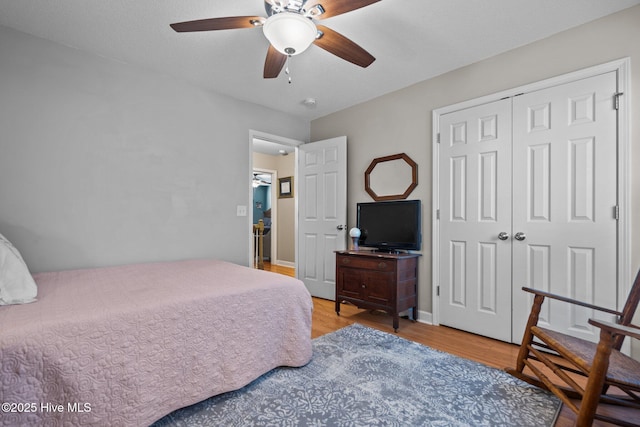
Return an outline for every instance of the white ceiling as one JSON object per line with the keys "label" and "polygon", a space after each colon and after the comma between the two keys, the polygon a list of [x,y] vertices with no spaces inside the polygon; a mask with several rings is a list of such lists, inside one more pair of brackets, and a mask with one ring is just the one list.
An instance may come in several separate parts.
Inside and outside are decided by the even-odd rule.
{"label": "white ceiling", "polygon": [[[292,58],[290,65],[292,83],[288,84],[283,72],[278,79],[262,79],[263,66],[268,44],[260,28],[191,33],[176,33],[169,27],[170,23],[216,17],[247,15],[266,16],[262,0],[0,0],[0,24],[15,29],[117,60],[170,74],[215,91],[308,119],[314,119],[545,37],[637,4],[640,0],[384,0],[364,8],[323,20],[322,24],[332,28],[360,45],[378,59],[369,67],[364,69],[344,61],[313,45],[305,52]],[[314,98],[317,104],[310,108],[302,103],[306,98]]]}

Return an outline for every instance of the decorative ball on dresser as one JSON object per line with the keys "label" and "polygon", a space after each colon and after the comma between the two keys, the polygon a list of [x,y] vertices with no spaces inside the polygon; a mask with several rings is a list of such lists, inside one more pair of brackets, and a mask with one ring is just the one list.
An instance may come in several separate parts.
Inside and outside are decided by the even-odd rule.
{"label": "decorative ball on dresser", "polygon": [[359,250],[359,244],[358,246],[359,239],[361,235],[361,232],[359,228],[354,227],[350,229],[349,234],[351,236],[352,242],[352,249],[355,250]]}

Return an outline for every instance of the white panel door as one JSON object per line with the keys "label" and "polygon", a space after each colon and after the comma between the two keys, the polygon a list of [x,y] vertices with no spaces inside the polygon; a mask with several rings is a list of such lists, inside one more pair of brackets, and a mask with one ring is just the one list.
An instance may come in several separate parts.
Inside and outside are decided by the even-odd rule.
{"label": "white panel door", "polygon": [[[617,82],[615,71],[555,87],[513,97],[513,158],[514,164],[513,177],[513,233],[524,233],[513,240],[513,301],[514,321],[513,342],[520,342],[532,299],[521,287],[526,286],[578,299],[585,302],[616,309],[617,297],[617,222],[614,215],[617,198],[617,115],[614,104]],[[568,305],[555,302],[544,305],[541,320],[552,329],[595,341],[598,333],[586,321],[591,317],[601,317],[596,312],[583,308],[568,309]]]}
{"label": "white panel door", "polygon": [[298,218],[296,268],[297,277],[303,281],[312,295],[335,301],[335,250],[346,250],[346,225],[347,215],[346,202],[347,166],[346,136],[305,144],[298,147],[298,165],[296,177],[298,188]]}
{"label": "white panel door", "polygon": [[506,99],[440,116],[440,158],[439,162],[440,202],[440,239],[439,243],[440,263],[440,323],[505,341],[511,341],[511,244],[510,240],[511,220],[511,99]]}

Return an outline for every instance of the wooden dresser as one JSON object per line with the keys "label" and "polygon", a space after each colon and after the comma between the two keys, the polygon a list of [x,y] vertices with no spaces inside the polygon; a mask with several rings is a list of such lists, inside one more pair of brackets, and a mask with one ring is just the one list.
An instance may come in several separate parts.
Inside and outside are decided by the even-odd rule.
{"label": "wooden dresser", "polygon": [[336,251],[336,313],[340,315],[340,303],[349,302],[360,308],[383,310],[393,316],[393,327],[396,332],[399,325],[399,312],[412,308],[413,321],[417,320],[417,258],[421,255],[408,253],[394,254],[360,250],[362,251]]}

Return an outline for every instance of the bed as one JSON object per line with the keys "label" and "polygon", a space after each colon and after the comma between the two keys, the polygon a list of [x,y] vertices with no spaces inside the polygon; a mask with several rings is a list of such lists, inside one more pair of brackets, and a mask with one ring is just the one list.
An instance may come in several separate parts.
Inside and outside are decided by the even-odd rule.
{"label": "bed", "polygon": [[216,260],[188,260],[36,274],[37,296],[35,303],[0,305],[0,402],[6,402],[0,415],[1,425],[56,425],[145,426],[179,408],[198,402],[214,395],[240,388],[277,366],[303,366],[311,359],[311,297],[301,281],[289,277]]}

